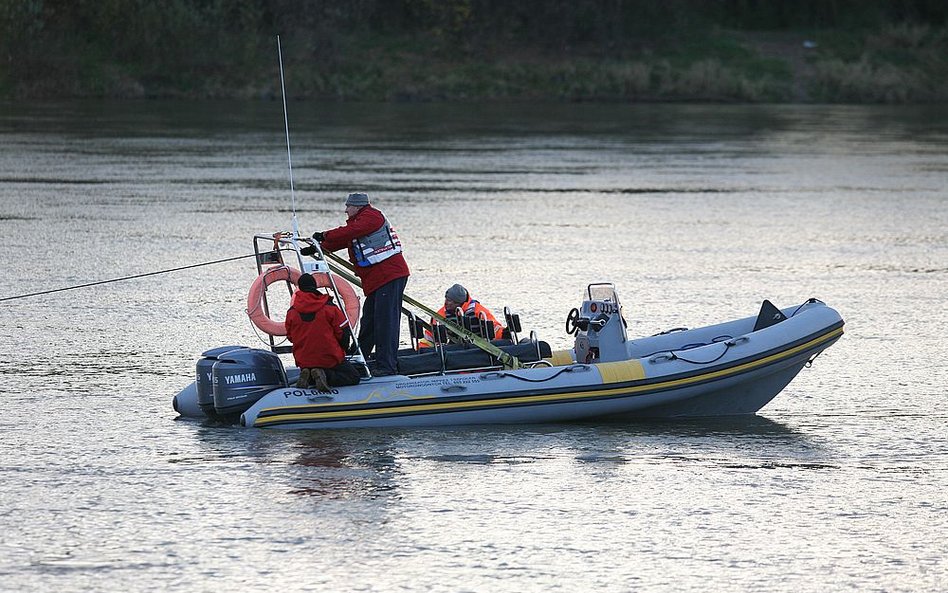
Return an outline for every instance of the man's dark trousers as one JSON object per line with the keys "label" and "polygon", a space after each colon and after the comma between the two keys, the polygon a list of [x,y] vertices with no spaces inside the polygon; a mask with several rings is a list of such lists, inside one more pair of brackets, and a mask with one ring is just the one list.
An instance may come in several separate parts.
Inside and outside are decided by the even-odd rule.
{"label": "man's dark trousers", "polygon": [[403,277],[387,282],[365,298],[358,339],[363,355],[367,356],[374,348],[376,363],[375,375],[388,375],[397,374],[397,349],[398,351],[402,297],[409,277]]}

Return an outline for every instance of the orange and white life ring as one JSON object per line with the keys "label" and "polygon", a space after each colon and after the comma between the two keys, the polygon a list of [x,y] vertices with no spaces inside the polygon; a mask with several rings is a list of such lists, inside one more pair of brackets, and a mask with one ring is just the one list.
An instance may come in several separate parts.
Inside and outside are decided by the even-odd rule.
{"label": "orange and white life ring", "polygon": [[[268,317],[263,306],[264,293],[267,287],[274,282],[281,281],[289,281],[296,288],[302,274],[299,270],[286,266],[276,266],[263,271],[252,283],[248,295],[247,313],[254,325],[264,332],[272,336],[286,336],[286,329],[283,321],[277,321]],[[335,284],[350,323],[353,327],[359,321],[360,301],[351,284],[337,275],[332,274],[332,279]],[[331,286],[329,273],[317,273],[313,274],[317,287],[326,288]]]}

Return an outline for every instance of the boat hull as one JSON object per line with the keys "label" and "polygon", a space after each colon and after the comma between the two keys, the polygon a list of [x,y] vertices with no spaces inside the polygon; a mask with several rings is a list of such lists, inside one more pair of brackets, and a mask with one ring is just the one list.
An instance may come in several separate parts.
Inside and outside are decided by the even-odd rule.
{"label": "boat hull", "polygon": [[[807,343],[805,347],[756,365],[750,362],[711,372],[649,380],[645,378],[617,383],[603,383],[597,365],[573,365],[577,374],[589,373],[590,381],[569,383],[563,378],[556,387],[528,390],[514,388],[512,379],[499,379],[493,391],[473,389],[487,382],[483,374],[464,377],[467,385],[449,382],[443,386],[441,395],[434,394],[404,399],[397,399],[398,388],[388,389],[381,385],[364,399],[347,403],[334,401],[314,391],[287,389],[272,393],[244,414],[241,422],[247,426],[286,428],[410,427],[449,425],[542,423],[597,419],[620,421],[637,418],[676,418],[754,414],[775,397],[799,372],[811,358],[837,340],[841,334],[840,328]],[[470,395],[445,395],[453,388],[476,391]],[[409,383],[411,379],[399,377],[394,384]],[[543,369],[551,376],[557,369]],[[526,374],[522,371],[507,376]]]}
{"label": "boat hull", "polygon": [[[755,414],[781,392],[806,365],[843,335],[843,321],[837,312],[817,301],[788,312],[791,318],[767,329],[752,332],[753,318],[667,335],[654,336],[629,343],[629,360],[502,371],[476,372],[414,377],[400,376],[375,378],[328,392],[287,387],[271,390],[242,414],[239,423],[250,428],[313,429],[543,423],[592,420],[612,422],[643,418],[683,418]],[[694,347],[696,338],[706,343]]]}

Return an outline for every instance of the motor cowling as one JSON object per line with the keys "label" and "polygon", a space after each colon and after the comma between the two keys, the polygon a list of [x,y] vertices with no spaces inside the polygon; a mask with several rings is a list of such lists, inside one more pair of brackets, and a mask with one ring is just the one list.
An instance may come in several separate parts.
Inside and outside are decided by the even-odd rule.
{"label": "motor cowling", "polygon": [[248,349],[245,347],[235,345],[218,347],[202,353],[196,364],[196,382],[197,402],[201,410],[207,417],[212,418],[216,416],[213,391],[213,366],[223,354],[239,349]]}
{"label": "motor cowling", "polygon": [[287,386],[286,374],[282,362],[276,354],[266,350],[246,348],[220,354],[212,367],[212,388],[215,412],[220,416],[228,416],[240,414],[249,408],[258,400],[272,390]]}

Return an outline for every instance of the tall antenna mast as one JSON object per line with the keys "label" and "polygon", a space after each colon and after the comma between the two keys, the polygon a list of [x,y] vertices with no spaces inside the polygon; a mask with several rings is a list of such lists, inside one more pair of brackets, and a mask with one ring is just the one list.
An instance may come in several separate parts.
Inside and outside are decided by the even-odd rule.
{"label": "tall antenna mast", "polygon": [[299,237],[299,231],[296,210],[295,190],[293,178],[292,162],[290,146],[290,138],[289,134],[284,72],[282,56],[282,49],[279,35],[277,35],[278,50],[282,97],[287,149],[288,163],[292,209],[292,227],[294,239]]}

